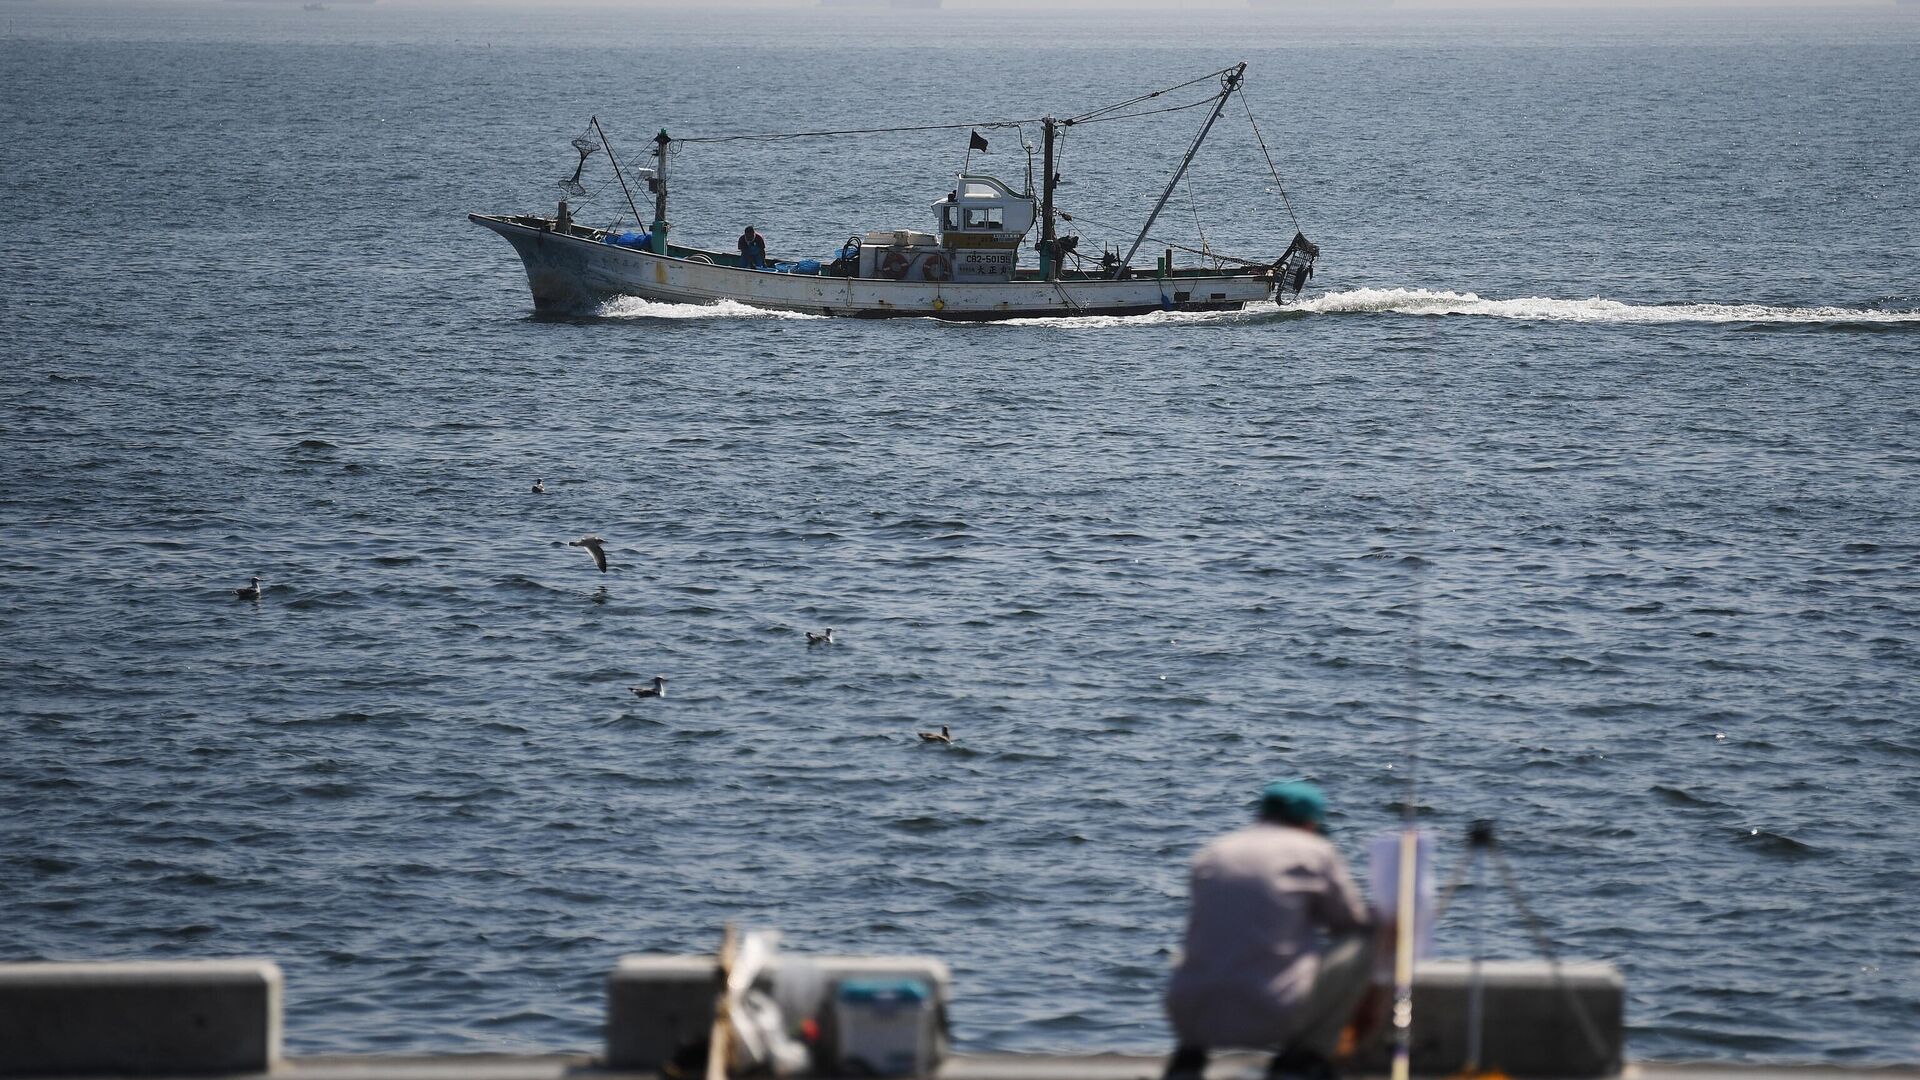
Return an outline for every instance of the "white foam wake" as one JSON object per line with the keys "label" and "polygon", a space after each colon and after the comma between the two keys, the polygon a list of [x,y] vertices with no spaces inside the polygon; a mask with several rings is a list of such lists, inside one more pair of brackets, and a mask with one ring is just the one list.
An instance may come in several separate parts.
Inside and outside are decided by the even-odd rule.
{"label": "white foam wake", "polygon": [[1052,316],[1018,319],[1009,322],[983,325],[1013,326],[1021,328],[1048,327],[1067,329],[1089,329],[1109,327],[1208,322],[1245,318],[1247,311],[1209,311],[1203,312],[1155,311],[1136,315],[1104,315]]}
{"label": "white foam wake", "polygon": [[622,296],[608,299],[595,308],[595,315],[604,318],[691,319],[739,318],[814,319],[826,317],[803,313],[770,310],[755,307],[732,300],[723,300],[713,304],[679,304],[649,301],[643,298]]}
{"label": "white foam wake", "polygon": [[1331,293],[1298,302],[1293,309],[1323,314],[1380,313],[1427,315],[1474,315],[1506,319],[1643,324],[1682,323],[1797,323],[1920,322],[1920,312],[1832,307],[1786,307],[1751,304],[1701,304],[1639,305],[1598,298],[1575,300],[1534,297],[1511,299],[1486,299],[1472,293],[1397,288],[1391,289],[1361,289]]}

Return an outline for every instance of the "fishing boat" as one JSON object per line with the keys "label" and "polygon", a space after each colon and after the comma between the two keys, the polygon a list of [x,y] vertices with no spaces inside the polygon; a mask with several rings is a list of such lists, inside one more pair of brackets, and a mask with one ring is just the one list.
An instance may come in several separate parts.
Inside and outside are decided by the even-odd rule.
{"label": "fishing boat", "polygon": [[[590,157],[605,150],[636,225],[596,228],[576,222],[564,197],[552,217],[472,213],[469,219],[510,241],[524,265],[537,312],[586,312],[610,298],[625,296],[676,304],[735,302],[763,309],[860,318],[925,317],[947,320],[990,320],[1087,315],[1133,315],[1164,311],[1226,311],[1295,297],[1311,275],[1318,250],[1294,221],[1293,240],[1278,257],[1246,258],[1182,246],[1192,256],[1183,265],[1171,243],[1155,254],[1151,270],[1134,264],[1162,211],[1227,104],[1242,89],[1245,63],[1066,119],[930,125],[888,130],[969,129],[968,158],[949,191],[931,205],[932,231],[901,228],[857,232],[831,257],[766,265],[749,242],[727,251],[671,243],[668,213],[669,168],[677,143],[840,135],[843,131],[674,139],[663,130],[653,139],[653,165],[623,172],[596,116],[573,145],[580,158],[561,188],[573,197],[587,193],[580,177]],[[1079,237],[1061,233],[1074,217],[1056,206],[1055,142],[1074,125],[1208,106],[1207,117],[1129,249],[1089,257],[1078,251]],[[1040,183],[1035,184],[1030,146],[1025,181],[1019,188],[971,168],[972,152],[987,145],[978,129],[1037,124],[1042,137]],[[1170,107],[1158,100],[1171,92],[1218,80],[1209,97]],[[632,191],[642,183],[654,199],[650,224],[646,227]],[[1249,107],[1246,112],[1289,215],[1276,168]],[[1021,265],[1022,247],[1036,231],[1037,265]]]}

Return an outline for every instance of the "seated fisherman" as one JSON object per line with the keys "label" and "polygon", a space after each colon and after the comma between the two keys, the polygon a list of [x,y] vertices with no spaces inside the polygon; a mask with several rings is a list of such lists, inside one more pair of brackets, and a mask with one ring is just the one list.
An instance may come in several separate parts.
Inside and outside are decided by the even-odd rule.
{"label": "seated fisherman", "polygon": [[1192,860],[1190,910],[1183,955],[1167,990],[1167,1007],[1178,1045],[1167,1067],[1166,1080],[1200,1080],[1211,1048],[1277,1049],[1268,1077],[1326,1078],[1335,1076],[1331,1063],[1341,1032],[1367,988],[1372,958],[1371,915],[1338,852],[1323,834],[1327,799],[1318,787],[1300,780],[1267,785],[1256,823],[1211,842]]}
{"label": "seated fisherman", "polygon": [[764,237],[758,235],[752,225],[748,225],[737,243],[743,266],[752,269],[766,269],[766,248]]}

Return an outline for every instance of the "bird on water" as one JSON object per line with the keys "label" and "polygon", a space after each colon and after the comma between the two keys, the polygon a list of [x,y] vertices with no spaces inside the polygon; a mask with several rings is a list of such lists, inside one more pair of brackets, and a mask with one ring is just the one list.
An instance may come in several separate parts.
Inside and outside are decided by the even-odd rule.
{"label": "bird on water", "polygon": [[640,698],[664,698],[666,678],[659,676],[655,676],[652,681],[652,686],[634,686],[629,688],[632,693]]}
{"label": "bird on water", "polygon": [[820,645],[829,645],[836,644],[833,628],[827,626],[823,633],[816,634],[810,631],[806,632],[806,638],[809,646]]}
{"label": "bird on water", "polygon": [[920,739],[927,742],[951,745],[953,741],[948,725],[942,725],[939,732],[917,732]]}
{"label": "bird on water", "polygon": [[599,570],[603,573],[607,571],[607,559],[603,546],[604,540],[596,535],[589,535],[569,542],[569,546],[581,547],[586,549],[592,556]]}
{"label": "bird on water", "polygon": [[261,579],[257,576],[251,578],[248,586],[235,589],[235,594],[238,599],[257,602],[261,599]]}
{"label": "bird on water", "polygon": [[543,478],[537,478],[531,487],[531,493],[536,494],[545,494],[546,490]]}

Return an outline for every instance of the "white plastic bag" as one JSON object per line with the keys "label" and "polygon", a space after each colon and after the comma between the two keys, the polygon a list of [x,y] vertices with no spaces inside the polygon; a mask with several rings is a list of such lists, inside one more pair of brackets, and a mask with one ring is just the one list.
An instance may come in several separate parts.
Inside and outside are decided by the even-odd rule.
{"label": "white plastic bag", "polygon": [[804,1072],[811,1063],[808,1048],[787,1033],[783,1012],[772,996],[753,985],[771,963],[780,936],[777,930],[757,930],[744,933],[727,980],[727,1006],[731,1032],[730,1062],[737,1073],[768,1072],[782,1077]]}

